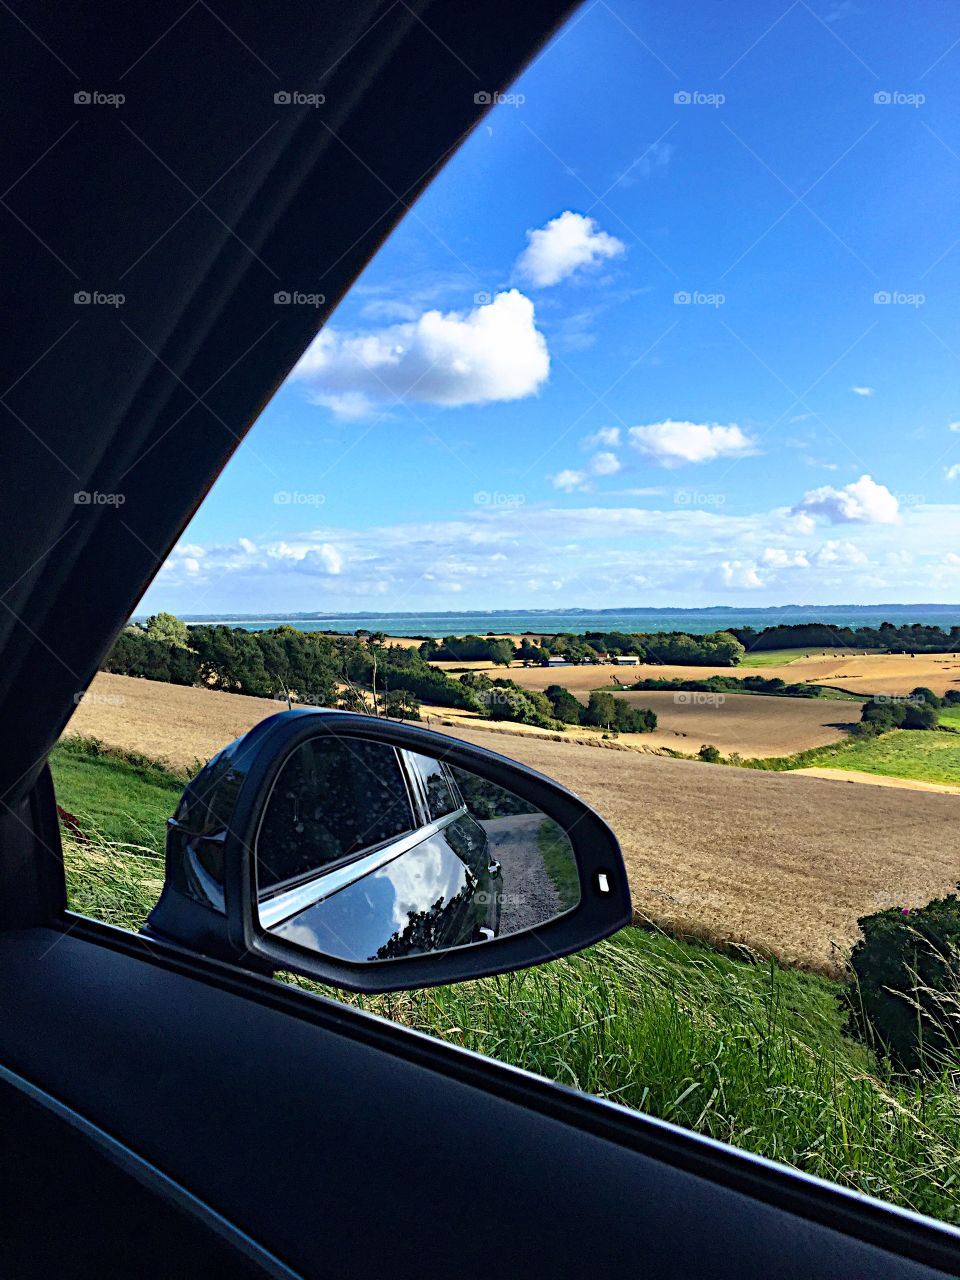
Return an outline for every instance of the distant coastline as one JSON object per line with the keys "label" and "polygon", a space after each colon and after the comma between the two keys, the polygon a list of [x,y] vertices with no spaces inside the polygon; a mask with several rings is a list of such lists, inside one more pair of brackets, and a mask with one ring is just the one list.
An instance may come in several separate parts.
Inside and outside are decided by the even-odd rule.
{"label": "distant coastline", "polygon": [[716,605],[698,609],[649,608],[490,610],[461,611],[333,612],[182,614],[184,622],[232,625],[247,630],[263,630],[286,624],[298,630],[353,634],[356,630],[380,631],[393,636],[430,636],[496,633],[510,634],[603,631],[652,632],[673,630],[702,635],[731,626],[762,628],[776,624],[824,621],[837,626],[877,626],[884,621],[945,626],[960,625],[960,604],[880,604],[872,605],[788,605],[759,608]]}

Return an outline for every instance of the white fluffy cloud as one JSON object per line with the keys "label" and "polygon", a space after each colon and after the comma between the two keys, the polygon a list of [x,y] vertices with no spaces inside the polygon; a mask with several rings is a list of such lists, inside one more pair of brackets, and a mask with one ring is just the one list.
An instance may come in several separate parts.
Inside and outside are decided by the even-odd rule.
{"label": "white fluffy cloud", "polygon": [[736,425],[700,424],[668,420],[656,424],[631,427],[628,432],[630,444],[659,465],[673,467],[689,463],[706,463],[722,457],[740,457],[754,452],[754,442]]}
{"label": "white fluffy cloud", "polygon": [[591,457],[585,468],[579,469],[565,469],[550,477],[553,487],[567,492],[588,487],[588,482],[591,477],[611,476],[618,473],[622,468],[622,464],[617,456],[611,451],[599,451]]}
{"label": "white fluffy cloud", "polygon": [[793,510],[797,513],[813,516],[822,516],[832,523],[894,524],[900,520],[898,499],[885,486],[874,481],[870,476],[865,474],[858,480],[838,489],[831,486],[824,486],[807,492]]}
{"label": "white fluffy cloud", "polygon": [[293,370],[291,379],[305,383],[313,399],[344,417],[361,417],[377,404],[405,400],[450,406],[517,400],[534,394],[548,378],[550,363],[546,341],[536,326],[533,302],[516,289],[499,293],[491,302],[466,312],[425,311],[418,319],[366,333],[343,333],[330,326],[321,331]]}
{"label": "white fluffy cloud", "polygon": [[594,219],[568,210],[551,220],[543,228],[527,230],[528,245],[516,262],[516,270],[521,277],[541,288],[555,285],[568,278],[580,269],[624,253],[625,246],[620,240],[600,230]]}
{"label": "white fluffy cloud", "polygon": [[804,568],[809,567],[809,561],[805,553],[801,551],[791,552],[781,547],[765,549],[761,558],[763,563],[773,569],[778,569],[794,567]]}
{"label": "white fluffy cloud", "polygon": [[602,447],[609,448],[619,446],[621,441],[621,431],[619,427],[603,427],[591,435],[585,437],[582,443],[587,448],[598,448]]}
{"label": "white fluffy cloud", "polygon": [[[641,604],[696,606],[705,600],[783,604],[796,600],[867,603],[895,599],[953,600],[960,569],[960,504],[910,504],[900,524],[849,524],[818,538],[813,517],[796,517],[785,507],[742,514],[675,503],[613,507],[563,502],[496,507],[470,503],[470,478],[464,478],[463,507],[457,517],[355,528],[345,510],[333,523],[324,507],[325,523],[269,539],[260,536],[219,544],[184,541],[174,550],[140,608],[145,614],[166,608],[182,614],[252,611],[322,610],[488,608],[493,600],[502,608],[601,606],[613,598]],[[264,524],[271,525],[276,516],[265,509]],[[264,507],[272,507],[268,485]]]}
{"label": "white fluffy cloud", "polygon": [[849,389],[856,395],[862,397],[872,397],[875,393],[875,389],[868,386],[853,386]]}
{"label": "white fluffy cloud", "polygon": [[622,465],[614,453],[607,451],[602,451],[595,454],[591,460],[589,466],[592,474],[599,476],[607,476],[615,474],[621,470]]}
{"label": "white fluffy cloud", "polygon": [[945,477],[947,481],[953,481],[960,476],[960,463],[956,463],[951,465],[945,469]]}
{"label": "white fluffy cloud", "polygon": [[731,561],[727,560],[721,563],[721,574],[724,585],[745,588],[751,590],[761,588],[764,584],[757,571],[757,566],[751,562],[736,560]]}
{"label": "white fluffy cloud", "polygon": [[817,550],[813,557],[814,563],[820,567],[835,566],[839,565],[850,566],[862,565],[868,562],[868,558],[862,550],[850,541],[826,540]]}

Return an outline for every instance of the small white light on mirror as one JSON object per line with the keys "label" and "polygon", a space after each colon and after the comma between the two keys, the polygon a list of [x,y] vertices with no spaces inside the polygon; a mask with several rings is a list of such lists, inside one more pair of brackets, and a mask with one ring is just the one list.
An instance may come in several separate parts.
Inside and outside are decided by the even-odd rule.
{"label": "small white light on mirror", "polygon": [[597,876],[597,881],[598,891],[602,894],[609,894],[611,891],[609,879],[606,873],[600,872]]}

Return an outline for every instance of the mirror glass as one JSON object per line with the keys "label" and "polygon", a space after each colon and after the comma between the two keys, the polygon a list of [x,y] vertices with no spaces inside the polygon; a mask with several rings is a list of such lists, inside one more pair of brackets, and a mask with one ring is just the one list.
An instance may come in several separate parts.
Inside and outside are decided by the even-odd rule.
{"label": "mirror glass", "polygon": [[579,876],[571,841],[554,820],[515,794],[436,758],[370,740],[327,734],[302,742],[285,762],[267,799],[256,840],[257,907],[261,926],[279,939],[351,962],[378,961],[431,953],[538,928],[576,906],[580,898]]}

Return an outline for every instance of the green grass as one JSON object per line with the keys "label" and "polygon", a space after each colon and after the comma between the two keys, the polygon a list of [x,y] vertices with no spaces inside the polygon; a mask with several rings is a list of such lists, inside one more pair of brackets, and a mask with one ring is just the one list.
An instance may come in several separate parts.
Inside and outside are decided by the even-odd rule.
{"label": "green grass", "polygon": [[960,707],[954,706],[952,707],[940,709],[939,714],[939,723],[945,727],[951,728],[960,732]]}
{"label": "green grass", "polygon": [[871,650],[827,649],[820,647],[810,647],[806,648],[787,648],[775,650],[748,651],[738,666],[743,667],[760,667],[786,664],[801,658],[825,654],[838,657],[865,654]]}
{"label": "green grass", "polygon": [[904,730],[896,729],[872,739],[855,739],[834,747],[823,747],[804,754],[804,765],[810,766],[861,770],[873,774],[960,786],[960,738],[957,734],[935,730]]}
{"label": "green grass", "polygon": [[135,754],[110,751],[94,740],[67,738],[52,751],[50,761],[58,804],[78,819],[82,830],[96,843],[121,846],[130,845],[148,850],[158,856],[163,853],[167,819],[174,813],[187,777]]}
{"label": "green grass", "polygon": [[[855,1188],[953,1222],[960,1222],[960,1096],[946,1070],[942,1079],[895,1078],[866,1048],[845,1038],[838,985],[824,978],[718,952],[633,927],[581,954],[520,973],[450,987],[378,997],[339,997],[417,1029]],[[73,909],[130,929],[139,928],[162,888],[162,866],[155,857],[65,839],[68,898]],[[71,784],[74,813],[85,799],[91,815],[139,830],[181,783],[178,778],[123,761],[94,755],[85,763],[76,744],[60,751],[56,771]],[[311,991],[319,988],[288,974],[285,979]],[[122,778],[128,790],[122,805],[116,791]]]}
{"label": "green grass", "polygon": [[538,846],[547,872],[558,894],[561,910],[565,911],[577,904],[580,898],[579,876],[570,841],[560,826],[550,819],[544,819],[537,832]]}

